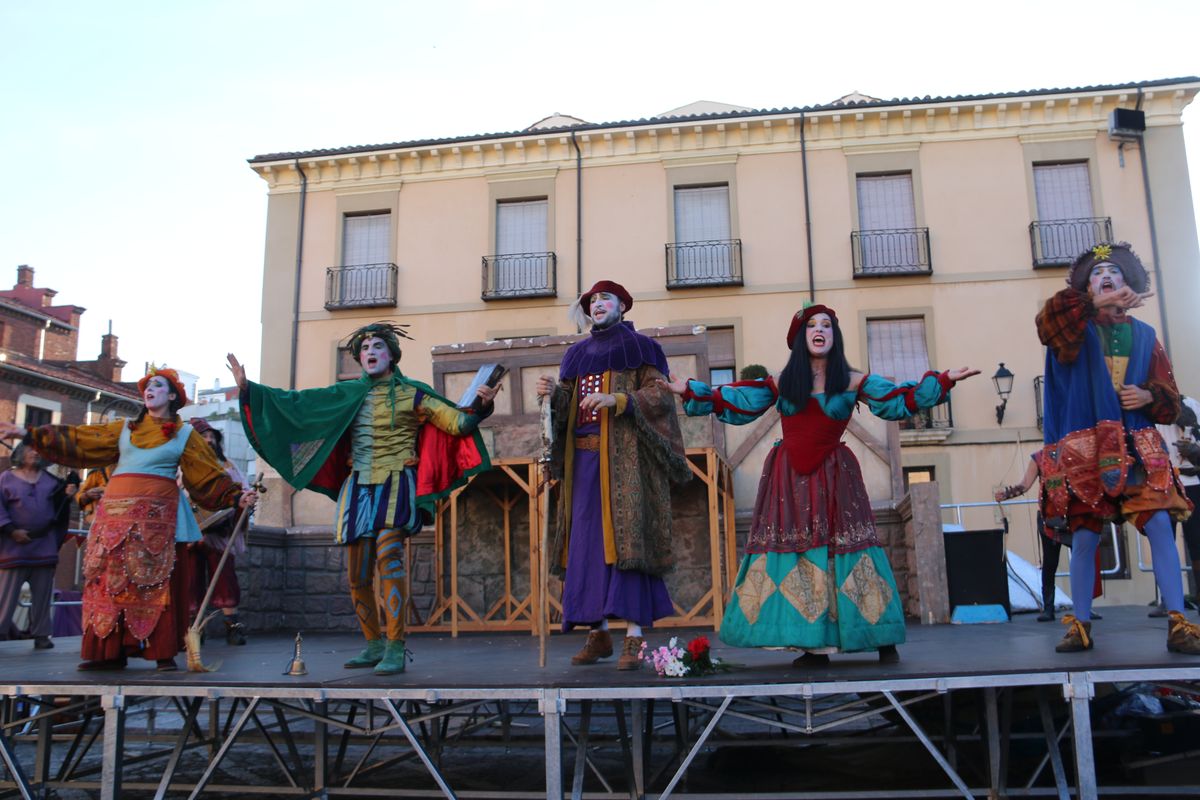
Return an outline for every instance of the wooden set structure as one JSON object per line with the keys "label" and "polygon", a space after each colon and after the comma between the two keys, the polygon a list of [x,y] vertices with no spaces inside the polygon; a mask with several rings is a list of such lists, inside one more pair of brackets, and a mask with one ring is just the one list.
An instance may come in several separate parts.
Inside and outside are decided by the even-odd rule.
{"label": "wooden set structure", "polygon": [[[414,564],[414,550],[431,546],[435,592],[429,612],[419,613],[410,590],[408,629],[416,631],[449,631],[539,632],[541,623],[552,627],[561,617],[561,584],[556,578],[544,579],[544,541],[556,486],[540,456],[540,423],[533,388],[537,374],[555,374],[563,353],[580,336],[552,336],[436,347],[433,351],[435,388],[453,398],[481,365],[499,362],[509,368],[494,416],[484,426],[494,469],[475,478],[439,503],[432,537],[410,539],[408,564]],[[717,630],[737,571],[732,470],[721,454],[722,426],[710,421],[682,418],[689,467],[705,491],[678,492],[673,501],[677,515],[703,517],[705,524],[677,529],[676,538],[690,537],[685,548],[697,568],[678,578],[679,588],[666,576],[676,602],[675,615],[656,624],[660,626],[710,626]],[[675,327],[643,331],[660,342],[673,366],[692,374],[707,374],[707,336],[703,328]],[[482,602],[468,597],[461,572],[464,552],[479,557],[479,547],[486,546],[496,579],[503,583]],[[476,515],[486,497],[487,527],[500,536],[483,536],[477,527],[464,523],[464,503],[473,502]],[[540,597],[541,585],[546,584],[548,597]]]}

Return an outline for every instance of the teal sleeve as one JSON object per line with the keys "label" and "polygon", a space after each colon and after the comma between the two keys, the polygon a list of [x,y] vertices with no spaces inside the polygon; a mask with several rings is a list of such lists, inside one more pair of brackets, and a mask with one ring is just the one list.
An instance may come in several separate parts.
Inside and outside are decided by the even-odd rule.
{"label": "teal sleeve", "polygon": [[737,425],[747,424],[758,418],[775,404],[778,394],[773,381],[767,380],[742,381],[713,388],[700,381],[689,379],[687,390],[683,396],[685,412],[690,416],[702,416],[713,414],[723,423]]}
{"label": "teal sleeve", "polygon": [[948,397],[952,383],[945,373],[931,372],[926,373],[919,381],[896,384],[878,375],[870,374],[865,377],[859,393],[874,415],[887,420],[900,420],[944,402]]}

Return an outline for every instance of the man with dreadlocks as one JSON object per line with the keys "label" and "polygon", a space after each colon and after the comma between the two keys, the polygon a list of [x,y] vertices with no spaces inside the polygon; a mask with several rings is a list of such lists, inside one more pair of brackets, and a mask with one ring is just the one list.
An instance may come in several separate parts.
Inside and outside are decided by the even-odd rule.
{"label": "man with dreadlocks", "polygon": [[[253,447],[293,488],[315,490],[337,501],[335,542],[348,546],[348,577],[355,610],[368,646],[344,664],[348,668],[371,668],[382,676],[405,671],[405,597],[403,551],[404,538],[420,530],[431,516],[434,502],[465,482],[468,476],[491,467],[476,426],[491,413],[495,389],[484,386],[477,392],[484,405],[479,413],[457,408],[426,385],[405,377],[398,368],[401,338],[410,339],[403,326],[378,321],[355,330],[347,344],[364,371],[359,378],[316,389],[284,391],[248,381],[240,362],[230,353],[229,364],[239,387],[243,426]],[[377,571],[383,589],[387,640],[383,641],[373,579]]]}

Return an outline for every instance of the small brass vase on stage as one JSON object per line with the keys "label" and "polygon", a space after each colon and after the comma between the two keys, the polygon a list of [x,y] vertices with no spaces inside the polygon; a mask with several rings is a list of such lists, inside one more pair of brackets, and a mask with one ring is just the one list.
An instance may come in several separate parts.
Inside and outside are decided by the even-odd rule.
{"label": "small brass vase on stage", "polygon": [[287,669],[282,674],[290,676],[300,676],[307,675],[308,671],[301,654],[302,638],[301,634],[297,632],[294,643],[294,652]]}

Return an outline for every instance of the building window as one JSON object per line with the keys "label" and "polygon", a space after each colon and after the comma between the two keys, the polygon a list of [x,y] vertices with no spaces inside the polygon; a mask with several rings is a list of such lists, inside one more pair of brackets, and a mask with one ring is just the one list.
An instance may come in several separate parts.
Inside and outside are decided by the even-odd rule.
{"label": "building window", "polygon": [[343,237],[342,266],[352,266],[381,264],[390,262],[391,220],[390,212],[360,214],[348,214],[344,216]]}
{"label": "building window", "polygon": [[700,285],[738,285],[742,284],[741,269],[741,242],[731,238],[730,196],[728,184],[702,186],[676,187],[674,191],[674,219],[675,243],[667,245],[667,288]]}
{"label": "building window", "polygon": [[936,471],[934,466],[913,466],[902,468],[903,482],[906,493],[913,484],[925,483],[929,483],[936,480]]}
{"label": "building window", "polygon": [[1031,243],[1033,250],[1034,266],[1052,266],[1069,264],[1081,253],[1102,241],[1111,241],[1111,219],[1094,216],[1091,185],[1088,161],[1033,164],[1033,174],[1038,218],[1031,226]]}
{"label": "building window", "polygon": [[929,362],[924,317],[867,320],[868,368],[873,373],[893,379],[898,382],[919,380],[929,369]]}
{"label": "building window", "polygon": [[362,374],[362,367],[353,353],[352,354],[347,346],[338,346],[336,355],[335,380],[353,380],[359,378]]}
{"label": "building window", "polygon": [[483,258],[483,298],[543,296],[554,296],[556,292],[555,253],[547,251],[549,202],[547,198],[501,201],[496,203],[495,236],[495,254]]}
{"label": "building window", "polygon": [[395,307],[396,301],[397,267],[391,260],[391,212],[371,212],[359,214],[345,214],[343,220],[342,265],[327,269],[326,309],[383,307]]}
{"label": "building window", "polygon": [[40,426],[52,424],[53,412],[49,409],[30,405],[26,405],[23,424],[27,428],[40,427]]}
{"label": "building window", "polygon": [[[897,382],[918,381],[930,370],[924,318],[867,320],[868,368],[873,373],[893,379]],[[903,435],[917,437],[914,441],[924,441],[930,434],[939,439],[948,436],[953,427],[952,412],[949,397],[945,402],[928,409],[922,409],[898,423],[902,431],[913,431],[918,433]]]}
{"label": "building window", "polygon": [[930,271],[928,228],[917,228],[912,172],[858,176],[856,180],[859,230],[852,232],[852,246],[856,276],[890,274],[926,273]]}
{"label": "building window", "polygon": [[733,327],[708,327],[707,332],[709,370],[710,368],[709,382],[712,387],[732,383],[737,379],[735,351],[735,332]]}

